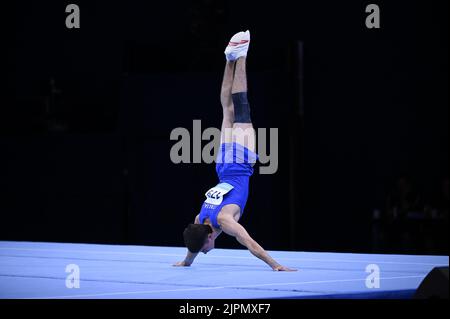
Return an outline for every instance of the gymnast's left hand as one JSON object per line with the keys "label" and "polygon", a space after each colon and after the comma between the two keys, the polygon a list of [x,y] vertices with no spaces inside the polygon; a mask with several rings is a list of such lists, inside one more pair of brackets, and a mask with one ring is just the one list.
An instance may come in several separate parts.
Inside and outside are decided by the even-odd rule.
{"label": "gymnast's left hand", "polygon": [[276,271],[281,271],[292,272],[297,271],[297,269],[291,268],[290,268],[280,265],[273,267],[273,270]]}

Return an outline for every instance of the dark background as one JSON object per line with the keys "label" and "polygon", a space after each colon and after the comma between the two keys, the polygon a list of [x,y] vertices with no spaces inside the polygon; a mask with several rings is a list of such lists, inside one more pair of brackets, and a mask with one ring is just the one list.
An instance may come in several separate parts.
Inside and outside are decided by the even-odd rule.
{"label": "dark background", "polygon": [[[9,17],[4,50],[7,55],[4,71],[6,82],[0,117],[0,240],[58,241],[182,246],[182,230],[198,213],[206,190],[216,182],[214,164],[173,164],[168,156],[173,143],[169,138],[172,129],[183,126],[192,132],[192,119],[202,119],[202,127],[220,126],[221,114],[219,96],[224,60],[223,51],[230,37],[240,30],[251,29],[252,41],[248,57],[249,95],[255,127],[279,128],[279,169],[275,175],[255,174],[252,178],[249,201],[242,222],[253,237],[267,249],[291,250],[409,253],[448,253],[448,1],[376,1],[381,10],[381,29],[367,29],[365,25],[367,1],[286,1],[266,2],[206,1],[77,1],[81,11],[81,29],[65,28],[65,1],[17,1],[3,13]],[[239,247],[231,237],[221,236],[216,247]],[[399,213],[393,213],[404,201],[415,204]],[[175,195],[173,190],[180,185],[186,190]],[[396,187],[400,180],[406,185],[403,192]]]}

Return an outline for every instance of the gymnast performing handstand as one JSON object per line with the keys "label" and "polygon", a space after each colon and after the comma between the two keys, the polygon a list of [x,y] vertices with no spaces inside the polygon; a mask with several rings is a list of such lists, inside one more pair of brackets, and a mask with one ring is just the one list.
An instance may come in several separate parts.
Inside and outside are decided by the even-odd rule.
{"label": "gymnast performing handstand", "polygon": [[223,232],[236,238],[239,243],[246,247],[252,254],[266,263],[275,271],[296,271],[278,263],[253,239],[242,225],[238,223],[244,211],[248,196],[249,182],[250,177],[253,173],[253,167],[258,157],[255,152],[256,136],[252,125],[247,95],[246,59],[250,41],[250,32],[246,31],[235,34],[231,39],[225,51],[226,63],[221,91],[221,102],[223,110],[223,120],[221,130],[221,140],[220,149],[216,161],[216,170],[219,180],[219,184],[209,190],[199,213],[195,218],[194,224],[188,224],[183,233],[184,241],[188,251],[184,260],[175,264],[174,266],[190,266],[199,252],[207,253],[214,248],[216,238]]}

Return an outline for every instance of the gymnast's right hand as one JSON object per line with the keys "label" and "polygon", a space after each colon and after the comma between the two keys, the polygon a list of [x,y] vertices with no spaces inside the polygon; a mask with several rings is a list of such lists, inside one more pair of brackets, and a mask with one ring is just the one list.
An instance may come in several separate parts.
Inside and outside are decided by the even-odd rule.
{"label": "gymnast's right hand", "polygon": [[187,261],[180,261],[182,262],[178,262],[172,265],[175,267],[188,267],[191,265],[185,262]]}

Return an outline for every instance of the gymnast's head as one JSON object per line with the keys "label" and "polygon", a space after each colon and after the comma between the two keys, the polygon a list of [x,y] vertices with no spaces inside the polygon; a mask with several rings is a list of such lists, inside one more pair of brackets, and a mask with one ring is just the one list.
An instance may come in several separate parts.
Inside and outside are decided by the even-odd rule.
{"label": "gymnast's head", "polygon": [[214,248],[214,238],[212,232],[213,232],[212,228],[208,225],[200,224],[189,224],[185,229],[183,233],[184,241],[186,246],[191,253],[197,253],[202,252],[205,254]]}

